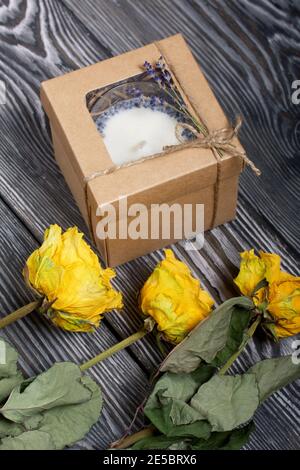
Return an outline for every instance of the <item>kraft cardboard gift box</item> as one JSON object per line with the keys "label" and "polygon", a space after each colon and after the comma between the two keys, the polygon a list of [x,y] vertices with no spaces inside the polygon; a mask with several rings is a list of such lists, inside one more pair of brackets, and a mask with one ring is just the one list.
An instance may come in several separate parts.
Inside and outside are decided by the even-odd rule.
{"label": "kraft cardboard gift box", "polygon": [[[153,63],[163,56],[183,99],[192,113],[200,118],[209,130],[227,128],[229,124],[219,104],[182,36],[178,34],[121,55],[44,82],[41,86],[41,101],[50,121],[56,159],[86,222],[89,226],[98,248],[107,266],[115,266],[169,244],[176,240],[173,229],[170,239],[163,239],[161,235],[156,239],[136,239],[115,237],[97,238],[97,224],[104,215],[107,204],[113,204],[116,209],[117,217],[131,217],[119,211],[119,197],[127,196],[127,204],[142,203],[148,208],[153,204],[204,204],[204,227],[207,230],[231,220],[235,217],[239,176],[242,169],[243,163],[241,159],[223,152],[222,159],[218,161],[213,151],[209,148],[189,148],[179,149],[157,158],[104,174],[105,170],[114,166],[104,143],[87,108],[86,97],[91,90],[100,89],[138,75],[145,60]],[[243,150],[239,142],[235,137],[233,142],[239,152]],[[118,218],[114,223],[119,224]]]}

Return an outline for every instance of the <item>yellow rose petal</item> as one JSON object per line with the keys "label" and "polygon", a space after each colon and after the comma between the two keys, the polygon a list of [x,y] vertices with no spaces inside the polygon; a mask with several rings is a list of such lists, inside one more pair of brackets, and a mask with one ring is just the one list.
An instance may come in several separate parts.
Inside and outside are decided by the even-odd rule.
{"label": "yellow rose petal", "polygon": [[260,257],[263,262],[265,267],[265,271],[264,276],[268,283],[272,283],[278,281],[280,278],[281,273],[280,268],[281,259],[279,255],[271,253],[266,253],[261,251],[259,252],[260,256]]}
{"label": "yellow rose petal", "polygon": [[275,330],[278,337],[282,337],[294,335],[300,332],[300,278],[294,277],[293,281],[289,275],[289,280],[276,283],[274,283],[270,286],[268,300],[268,311],[272,316],[275,322]]}
{"label": "yellow rose petal", "polygon": [[192,277],[190,270],[187,265],[176,259],[172,251],[169,249],[165,251],[166,258],[159,263],[142,288],[140,298],[140,307],[144,315],[153,317],[157,324],[158,330],[162,332],[165,338],[170,341],[178,344],[186,335],[191,330],[210,313],[214,302],[211,298],[208,293],[201,289],[199,280]]}
{"label": "yellow rose petal", "polygon": [[99,325],[102,314],[110,310],[122,307],[122,295],[113,289],[110,281],[115,275],[113,270],[102,268],[96,255],[84,240],[83,235],[76,227],[68,229],[64,234],[58,225],[53,225],[45,232],[44,243],[27,259],[26,268],[30,284],[52,304],[48,315],[56,325],[64,329],[72,331],[89,331]]}
{"label": "yellow rose petal", "polygon": [[240,269],[238,276],[234,280],[235,283],[239,288],[242,294],[247,296],[251,296],[254,290],[259,283],[264,279],[265,275],[266,267],[264,261],[254,254],[254,248],[249,251],[245,251],[240,254],[241,258]]}

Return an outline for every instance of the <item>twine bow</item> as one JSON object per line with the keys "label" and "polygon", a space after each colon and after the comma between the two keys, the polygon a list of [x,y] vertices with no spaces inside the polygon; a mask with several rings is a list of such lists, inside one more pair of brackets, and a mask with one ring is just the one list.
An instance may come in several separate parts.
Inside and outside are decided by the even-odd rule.
{"label": "twine bow", "polygon": [[[224,153],[232,156],[241,158],[243,160],[244,166],[249,166],[257,176],[261,176],[261,172],[247,156],[245,151],[238,151],[232,141],[237,135],[242,124],[242,120],[240,116],[238,116],[236,123],[234,127],[229,127],[211,131],[210,133],[208,130],[205,136],[202,132],[197,132],[193,126],[185,123],[178,123],[176,127],[176,137],[182,143],[178,146],[169,146],[164,149],[164,153],[172,151],[176,148],[184,148],[188,147],[201,148],[208,148],[212,150],[217,160],[221,160]],[[182,129],[188,129],[195,137],[195,139],[191,141],[183,141],[182,133]]]}

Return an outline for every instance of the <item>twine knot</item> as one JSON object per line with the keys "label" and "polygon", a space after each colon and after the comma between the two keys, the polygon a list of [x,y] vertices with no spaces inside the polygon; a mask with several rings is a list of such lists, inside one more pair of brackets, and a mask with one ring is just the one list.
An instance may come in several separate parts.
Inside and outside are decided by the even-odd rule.
{"label": "twine knot", "polygon": [[[235,126],[211,131],[212,132],[207,131],[206,136],[203,132],[199,132],[192,126],[185,123],[178,123],[176,127],[176,137],[182,143],[178,146],[169,146],[164,148],[164,153],[168,153],[172,151],[176,148],[194,147],[199,148],[208,148],[212,150],[218,160],[222,159],[223,153],[229,154],[229,155],[241,158],[243,160],[244,166],[248,165],[257,176],[261,176],[261,172],[247,156],[245,151],[238,151],[232,141],[236,137],[242,124],[242,120],[240,116],[238,116]],[[183,138],[182,133],[183,128],[188,130],[196,137],[191,141],[187,141]]]}
{"label": "twine knot", "polygon": [[[91,214],[91,207],[89,204],[87,191],[89,182],[99,177],[113,173],[117,170],[130,167],[153,159],[160,158],[167,154],[186,148],[204,148],[211,149],[217,162],[217,178],[214,196],[214,207],[212,221],[212,227],[214,227],[217,219],[220,195],[220,173],[221,163],[224,153],[239,158],[243,161],[243,167],[248,165],[257,176],[261,176],[261,172],[247,156],[245,151],[239,151],[231,141],[237,136],[242,123],[242,118],[238,116],[235,126],[214,130],[209,132],[205,127],[202,132],[198,132],[194,127],[186,123],[178,123],[176,127],[176,134],[179,144],[165,147],[162,152],[118,165],[114,165],[103,170],[97,171],[84,178],[85,186],[85,195],[88,217],[88,221],[91,233],[95,243]],[[185,140],[182,134],[183,128],[189,130],[194,136],[194,140]]]}

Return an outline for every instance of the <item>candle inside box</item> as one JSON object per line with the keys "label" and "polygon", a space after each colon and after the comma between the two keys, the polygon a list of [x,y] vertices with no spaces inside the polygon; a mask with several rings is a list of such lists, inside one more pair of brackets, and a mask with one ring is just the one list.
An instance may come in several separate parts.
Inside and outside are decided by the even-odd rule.
{"label": "candle inside box", "polygon": [[104,142],[114,163],[120,165],[129,161],[136,160],[151,155],[162,152],[164,147],[170,145],[175,145],[180,143],[176,136],[175,130],[177,123],[176,119],[161,111],[144,108],[133,107],[129,109],[120,110],[108,120],[103,132]]}
{"label": "candle inside box", "polygon": [[[161,91],[157,90],[156,85],[148,82],[143,82],[138,86],[119,85],[108,91],[110,98],[104,94],[100,99],[100,109],[104,109],[101,100],[105,100],[106,106],[103,111],[93,113],[96,125],[102,136],[107,149],[114,164],[119,165],[162,152],[166,146],[181,144],[181,141],[192,137],[186,129],[179,130],[179,141],[177,124],[186,122],[185,116],[162,95]],[[115,103],[107,106],[107,102]],[[117,96],[117,101],[111,98]]]}

